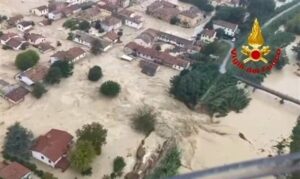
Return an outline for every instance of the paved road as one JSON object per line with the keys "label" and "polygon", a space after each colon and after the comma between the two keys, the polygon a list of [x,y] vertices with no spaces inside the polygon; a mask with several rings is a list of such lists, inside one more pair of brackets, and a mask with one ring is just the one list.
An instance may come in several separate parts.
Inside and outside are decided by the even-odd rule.
{"label": "paved road", "polygon": [[[272,23],[272,22],[280,17],[286,13],[292,10],[300,5],[300,2],[296,4],[283,11],[267,21],[267,23],[266,21],[262,27],[263,28],[265,28]],[[223,74],[226,73],[226,66],[228,62],[230,59],[230,51],[229,51],[224,59],[222,64],[220,65],[219,72]],[[234,43],[233,43],[230,41],[225,41],[229,43],[230,43],[232,49],[234,47]]]}

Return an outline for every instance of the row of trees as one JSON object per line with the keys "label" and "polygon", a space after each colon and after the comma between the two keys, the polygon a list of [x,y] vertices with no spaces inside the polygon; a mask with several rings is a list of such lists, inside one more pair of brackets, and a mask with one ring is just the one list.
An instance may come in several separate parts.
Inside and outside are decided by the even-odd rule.
{"label": "row of trees", "polygon": [[287,22],[285,26],[287,31],[290,32],[294,33],[298,35],[300,35],[300,12],[299,14],[295,16]]}

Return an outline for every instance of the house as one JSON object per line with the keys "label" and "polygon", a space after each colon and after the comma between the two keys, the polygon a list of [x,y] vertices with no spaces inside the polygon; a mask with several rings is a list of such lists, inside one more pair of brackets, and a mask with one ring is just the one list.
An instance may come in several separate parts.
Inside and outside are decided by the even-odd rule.
{"label": "house", "polygon": [[202,17],[193,11],[194,10],[189,9],[189,10],[182,11],[178,16],[178,19],[179,17],[181,23],[183,26],[188,28],[197,26],[203,18],[203,15]]}
{"label": "house", "polygon": [[64,171],[69,167],[69,162],[67,158],[67,155],[69,151],[72,144],[73,135],[69,134],[68,132],[56,129],[52,129],[49,131],[44,135],[39,136],[36,140],[31,150],[33,158],[34,158],[54,168],[61,168],[63,172]]}
{"label": "house", "polygon": [[46,38],[43,36],[39,34],[33,33],[28,33],[24,35],[25,39],[27,39],[28,42],[33,45],[37,45],[46,41]]}
{"label": "house", "polygon": [[25,47],[26,47],[27,44],[26,43],[25,39],[24,39],[20,37],[12,37],[14,38],[10,38],[5,45],[8,47],[9,47],[14,50],[19,50]]}
{"label": "house", "polygon": [[181,58],[173,56],[166,52],[160,52],[152,48],[149,48],[141,46],[133,42],[130,42],[125,46],[124,51],[127,54],[137,56],[148,61],[149,61],[167,66],[180,71],[185,69],[189,68],[190,64],[190,62]]}
{"label": "house", "polygon": [[174,45],[178,47],[183,48],[189,50],[187,49],[192,49],[193,47],[193,41],[187,39],[174,35],[160,31],[156,34],[158,34],[157,39],[160,41]]}
{"label": "house", "polygon": [[37,65],[37,66],[27,69],[27,70],[16,75],[16,79],[25,84],[28,86],[32,86],[33,85],[37,82],[41,82],[45,77],[47,74],[49,70],[49,68],[45,66],[41,65]]}
{"label": "house", "polygon": [[64,17],[68,17],[72,15],[80,12],[81,10],[81,6],[78,4],[75,4],[71,5],[67,7],[62,10],[62,13]]}
{"label": "house", "polygon": [[142,68],[141,72],[149,76],[155,76],[156,73],[159,69],[159,65],[155,63],[143,60],[141,60],[139,66],[140,64],[141,69]]}
{"label": "house", "polygon": [[101,0],[98,4],[98,8],[99,7],[101,11],[103,11],[108,14],[113,15],[117,14],[117,13],[119,9],[119,8],[118,6],[113,4],[114,3],[109,3],[101,2]]}
{"label": "house", "polygon": [[31,13],[38,16],[43,16],[48,14],[49,8],[47,6],[43,5],[44,6],[41,6],[31,9],[30,12]]}
{"label": "house", "polygon": [[115,17],[111,16],[109,17],[108,17],[103,21],[101,23],[101,27],[107,32],[121,28],[122,24],[122,21],[119,19]]}
{"label": "house", "polygon": [[136,38],[134,41],[136,43],[140,45],[146,47],[150,47],[148,48],[152,47],[152,46],[156,40],[157,40],[159,31],[152,29],[148,29],[144,31],[138,36]]}
{"label": "house", "polygon": [[64,2],[72,5],[73,4],[79,4],[90,1],[88,0],[55,0],[58,2]]}
{"label": "house", "polygon": [[17,24],[18,23],[22,21],[24,17],[23,15],[15,15],[17,16],[10,17],[7,21],[8,25],[12,26],[16,26]]}
{"label": "house", "polygon": [[1,163],[0,168],[0,178],[7,179],[31,179],[32,172],[27,168],[20,164],[16,162],[13,162],[7,165],[3,163]]}
{"label": "house", "polygon": [[102,17],[101,10],[97,7],[91,7],[93,8],[86,9],[79,13],[81,14],[78,14],[78,17],[81,19],[86,20],[90,22],[92,22],[102,18],[101,15]]}
{"label": "house", "polygon": [[17,29],[21,31],[22,32],[28,31],[29,29],[33,28],[34,23],[32,22],[34,21],[22,21],[17,24]]}
{"label": "house", "polygon": [[147,6],[146,13],[152,16],[165,21],[168,22],[170,22],[173,17],[177,17],[180,12],[180,11],[177,7],[177,5],[176,5],[164,0],[158,0]]}
{"label": "house", "polygon": [[109,31],[111,32],[107,32],[104,37],[104,39],[106,39],[113,43],[116,43],[117,42],[119,38],[118,34],[114,31]]}
{"label": "house", "polygon": [[200,38],[200,40],[206,43],[211,43],[215,41],[217,33],[215,30],[204,29],[201,33]]}
{"label": "house", "polygon": [[0,38],[1,44],[4,45],[12,38],[17,37],[19,37],[18,34],[9,32],[8,33],[4,33]]}
{"label": "house", "polygon": [[47,52],[55,49],[55,47],[51,46],[52,45],[48,42],[43,42],[39,44],[38,45],[37,47],[41,53],[46,53]]}
{"label": "house", "polygon": [[92,36],[89,34],[85,32],[81,31],[76,31],[74,37],[73,41],[77,43],[81,44],[90,48],[92,47],[92,43],[97,40],[99,40],[102,46],[102,51],[106,52],[108,50],[112,47],[112,43],[107,40],[100,38],[99,38]]}
{"label": "house", "polygon": [[124,24],[130,27],[137,29],[141,29],[143,26],[143,22],[142,17],[135,14],[135,12],[125,9],[123,10],[118,13],[118,17],[121,19],[122,19],[123,24]]}
{"label": "house", "polygon": [[10,102],[14,104],[17,104],[23,101],[25,97],[29,92],[28,90],[21,86],[17,85],[11,85],[10,87],[9,85],[9,90],[4,96],[4,98],[8,100]]}
{"label": "house", "polygon": [[213,22],[213,28],[216,29],[223,29],[225,33],[225,35],[232,37],[234,37],[238,32],[238,25],[236,24],[221,20],[216,20],[214,21]]}
{"label": "house", "polygon": [[60,10],[55,10],[49,13],[48,14],[48,18],[52,20],[58,20],[62,18],[63,16],[63,11],[59,9]]}
{"label": "house", "polygon": [[72,48],[67,51],[67,55],[69,60],[74,63],[79,60],[85,57],[86,57],[87,54],[82,48],[78,47],[74,47]]}
{"label": "house", "polygon": [[74,47],[66,51],[59,51],[52,55],[51,55],[50,59],[50,63],[52,64],[57,61],[60,60],[67,60],[73,63],[74,63],[79,60],[85,57],[87,54],[82,48],[78,47]]}
{"label": "house", "polygon": [[45,19],[41,21],[38,23],[40,26],[47,26],[52,24],[52,20],[48,19]]}

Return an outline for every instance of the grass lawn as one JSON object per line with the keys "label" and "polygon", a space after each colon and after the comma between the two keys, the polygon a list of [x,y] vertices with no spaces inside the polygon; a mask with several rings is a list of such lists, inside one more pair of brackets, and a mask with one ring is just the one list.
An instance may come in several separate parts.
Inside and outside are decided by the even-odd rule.
{"label": "grass lawn", "polygon": [[220,58],[216,59],[216,63],[219,64],[221,64],[226,56],[228,52],[229,50],[230,52],[230,45],[227,43],[223,41],[219,41],[218,44],[219,46],[217,51],[214,55],[218,56]]}

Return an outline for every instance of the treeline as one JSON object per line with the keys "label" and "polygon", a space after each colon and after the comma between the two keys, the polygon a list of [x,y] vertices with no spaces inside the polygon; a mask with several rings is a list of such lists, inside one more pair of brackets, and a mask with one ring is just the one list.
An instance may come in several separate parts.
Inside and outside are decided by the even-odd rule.
{"label": "treeline", "polygon": [[239,112],[246,107],[250,103],[250,99],[244,88],[237,86],[238,81],[228,73],[224,74],[220,74],[218,65],[211,63],[198,63],[193,66],[191,70],[185,70],[180,73],[180,75],[176,76],[171,79],[171,84],[170,93],[174,95],[177,99],[183,102],[188,106],[193,109],[200,107],[201,110],[207,114],[212,117],[214,116],[219,117],[225,116],[231,111]]}

